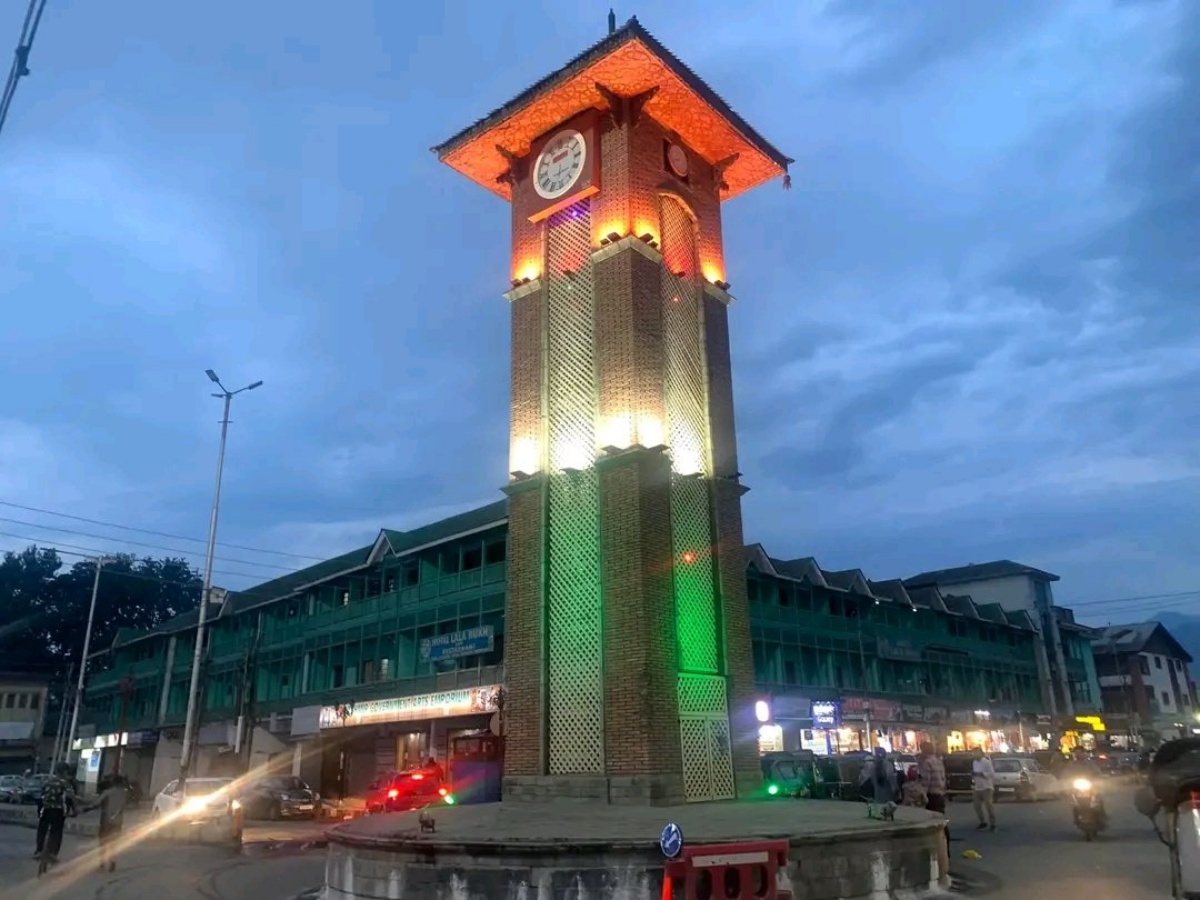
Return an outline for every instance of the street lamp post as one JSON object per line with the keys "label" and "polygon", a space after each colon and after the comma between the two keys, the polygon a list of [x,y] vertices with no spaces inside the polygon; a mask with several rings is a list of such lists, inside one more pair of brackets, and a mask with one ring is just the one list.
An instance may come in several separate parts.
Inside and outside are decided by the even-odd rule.
{"label": "street lamp post", "polygon": [[81,659],[79,663],[79,675],[75,694],[73,711],[66,746],[63,752],[64,760],[70,761],[78,723],[79,713],[83,703],[89,649],[99,589],[101,570],[107,558],[102,556],[95,559],[95,570]]}
{"label": "street lamp post", "polygon": [[213,500],[211,510],[203,576],[201,598],[192,664],[184,733],[180,764],[180,780],[185,781],[188,775],[196,737],[195,733],[198,714],[198,698],[207,614],[212,592],[212,580],[223,470],[231,404],[232,398],[238,394],[258,388],[264,383],[260,380],[234,391],[226,389],[215,372],[210,368],[205,374],[221,391],[211,395],[224,401],[218,460]]}

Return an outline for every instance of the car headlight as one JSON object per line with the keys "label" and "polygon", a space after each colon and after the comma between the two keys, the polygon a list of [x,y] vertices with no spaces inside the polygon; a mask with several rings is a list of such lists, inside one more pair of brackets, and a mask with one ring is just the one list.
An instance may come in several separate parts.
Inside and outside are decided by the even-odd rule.
{"label": "car headlight", "polygon": [[1080,777],[1074,780],[1072,785],[1074,790],[1081,793],[1086,793],[1091,791],[1093,786],[1091,781],[1089,779]]}
{"label": "car headlight", "polygon": [[187,798],[182,807],[182,813],[186,815],[199,814],[208,810],[208,802],[206,798],[201,797]]}

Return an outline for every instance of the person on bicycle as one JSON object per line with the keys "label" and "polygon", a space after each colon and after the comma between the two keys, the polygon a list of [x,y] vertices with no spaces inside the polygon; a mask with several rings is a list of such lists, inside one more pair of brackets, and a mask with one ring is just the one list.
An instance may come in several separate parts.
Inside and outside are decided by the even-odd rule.
{"label": "person on bicycle", "polygon": [[38,822],[36,834],[36,848],[35,857],[40,858],[44,851],[51,860],[55,860],[60,851],[65,823],[68,813],[74,810],[75,798],[71,767],[64,763],[56,767],[55,773],[45,782],[38,804]]}

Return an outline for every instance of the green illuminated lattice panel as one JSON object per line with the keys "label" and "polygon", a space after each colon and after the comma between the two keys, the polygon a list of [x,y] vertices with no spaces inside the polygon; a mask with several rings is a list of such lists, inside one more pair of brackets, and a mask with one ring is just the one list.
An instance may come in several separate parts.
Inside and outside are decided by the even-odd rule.
{"label": "green illuminated lattice panel", "polygon": [[679,204],[670,198],[663,200],[663,307],[665,346],[665,400],[672,467],[671,523],[674,558],[674,584],[680,664],[680,671],[714,673],[720,670],[713,533],[708,483],[702,478],[709,470],[707,401],[702,348],[703,321],[698,286],[696,241],[693,222]]}
{"label": "green illuminated lattice panel", "polygon": [[681,674],[678,681],[678,702],[679,706],[684,795],[687,802],[732,799],[736,796],[725,678],[720,676]]}
{"label": "green illuminated lattice panel", "polygon": [[597,413],[590,210],[586,200],[549,218],[545,275],[548,292],[547,327],[547,386],[546,401],[549,474],[547,579],[548,759],[550,774],[604,773],[601,587],[598,477],[594,468],[595,422]]}

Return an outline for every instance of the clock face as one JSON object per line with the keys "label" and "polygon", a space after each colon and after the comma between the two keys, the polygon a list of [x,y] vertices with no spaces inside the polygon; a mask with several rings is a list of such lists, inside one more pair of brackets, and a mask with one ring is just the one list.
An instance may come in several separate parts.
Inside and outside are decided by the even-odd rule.
{"label": "clock face", "polygon": [[586,141],[581,133],[575,130],[564,130],[553,137],[545,146],[538,157],[535,167],[534,186],[536,192],[542,199],[553,200],[562,197],[576,184],[584,170],[587,153]]}
{"label": "clock face", "polygon": [[677,144],[670,144],[667,153],[667,158],[671,169],[675,175],[681,178],[686,178],[688,171],[688,159],[685,151]]}

